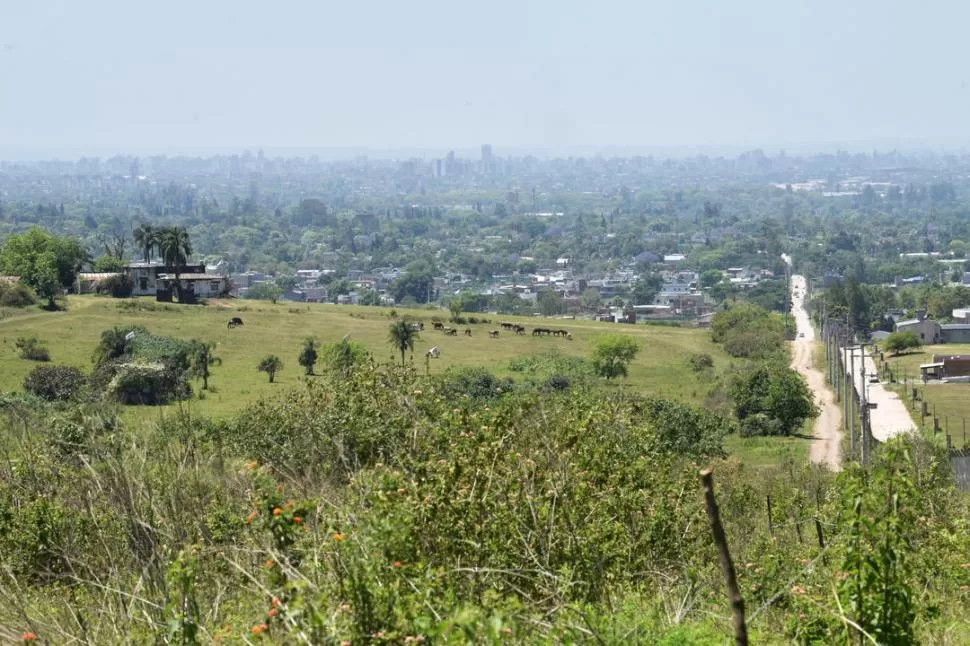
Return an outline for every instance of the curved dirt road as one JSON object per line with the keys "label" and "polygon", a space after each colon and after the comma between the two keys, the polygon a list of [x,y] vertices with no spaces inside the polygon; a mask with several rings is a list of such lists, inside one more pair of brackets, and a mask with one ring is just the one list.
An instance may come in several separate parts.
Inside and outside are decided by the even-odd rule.
{"label": "curved dirt road", "polygon": [[804,305],[806,282],[804,276],[795,275],[791,276],[792,301],[792,312],[795,318],[797,332],[793,347],[792,367],[802,375],[812,391],[821,410],[819,417],[815,420],[810,458],[813,463],[822,464],[834,471],[840,470],[840,453],[842,434],[840,430],[841,422],[841,412],[832,391],[826,384],[824,374],[813,366],[813,354],[815,347],[815,333]]}

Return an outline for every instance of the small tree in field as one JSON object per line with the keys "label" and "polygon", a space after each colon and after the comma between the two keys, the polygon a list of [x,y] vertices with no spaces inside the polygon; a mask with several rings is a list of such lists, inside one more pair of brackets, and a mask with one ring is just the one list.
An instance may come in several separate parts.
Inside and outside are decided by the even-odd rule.
{"label": "small tree in field", "polygon": [[628,367],[639,351],[639,344],[633,339],[627,336],[618,334],[612,334],[598,339],[594,350],[592,360],[595,373],[608,380],[621,376],[626,377],[628,373]]}
{"label": "small tree in field", "polygon": [[922,344],[920,340],[913,331],[903,331],[893,333],[888,336],[883,343],[884,349],[891,352],[893,356],[897,356],[905,350],[920,348]]}
{"label": "small tree in field", "polygon": [[460,299],[456,297],[451,300],[449,304],[450,318],[451,322],[458,323],[462,313],[462,304]]}
{"label": "small tree in field", "polygon": [[312,337],[308,337],[304,341],[303,347],[298,359],[298,363],[305,368],[305,374],[309,376],[314,374],[314,366],[318,359],[317,342]]}
{"label": "small tree in field", "polygon": [[208,378],[211,376],[210,367],[222,363],[222,359],[214,355],[215,344],[211,342],[194,341],[190,356],[190,364],[189,373],[192,377],[201,379],[203,381],[202,390],[208,390]]}
{"label": "small tree in field", "polygon": [[405,353],[409,350],[413,351],[415,342],[419,337],[418,333],[409,322],[403,320],[399,320],[390,325],[389,336],[389,342],[401,353],[402,367],[405,363]]}
{"label": "small tree in field", "polygon": [[257,370],[268,373],[269,383],[274,383],[275,378],[275,374],[283,368],[283,363],[281,359],[275,355],[268,355],[261,360]]}

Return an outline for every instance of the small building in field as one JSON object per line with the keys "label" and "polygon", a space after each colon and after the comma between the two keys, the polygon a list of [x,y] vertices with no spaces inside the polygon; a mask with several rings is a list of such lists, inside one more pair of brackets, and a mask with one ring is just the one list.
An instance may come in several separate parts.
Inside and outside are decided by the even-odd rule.
{"label": "small building in field", "polygon": [[[159,262],[131,262],[124,267],[124,272],[134,280],[134,289],[132,293],[135,296],[157,296],[158,280],[163,275],[171,275],[175,273],[176,267]],[[204,262],[194,264],[187,264],[179,269],[182,275],[195,274],[207,275]]]}
{"label": "small building in field", "polygon": [[[187,273],[179,275],[179,280],[182,289],[180,302],[188,304],[196,303],[200,298],[213,298],[225,295],[229,290],[228,277],[217,274],[193,273]],[[175,275],[164,273],[157,275],[156,284],[156,297],[157,301],[171,302],[178,294]]]}
{"label": "small building in field", "polygon": [[[931,373],[927,376],[936,376],[940,378],[959,377],[970,376],[970,355],[933,355],[932,362],[921,367],[921,371],[925,373]],[[924,366],[931,369],[929,370],[924,370]]]}
{"label": "small building in field", "polygon": [[964,323],[953,323],[951,324],[945,324],[941,325],[941,342],[945,344],[948,343],[970,343],[970,324]]}
{"label": "small building in field", "polygon": [[916,318],[897,322],[895,332],[913,332],[920,340],[924,344],[937,344],[941,342],[941,326],[936,320],[926,317],[924,311],[919,311]]}

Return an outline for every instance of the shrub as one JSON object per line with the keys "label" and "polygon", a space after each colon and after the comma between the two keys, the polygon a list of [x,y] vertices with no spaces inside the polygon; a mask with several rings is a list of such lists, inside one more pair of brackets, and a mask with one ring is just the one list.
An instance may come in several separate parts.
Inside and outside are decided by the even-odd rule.
{"label": "shrub", "polygon": [[160,405],[191,396],[191,389],[185,378],[185,371],[162,363],[141,363],[139,364],[120,364],[116,366],[113,377],[105,389],[105,397],[124,404],[143,405]]}
{"label": "shrub", "polygon": [[84,375],[77,368],[69,366],[39,366],[28,374],[24,383],[24,389],[28,392],[49,401],[64,401],[75,398],[79,395],[86,382]]}
{"label": "shrub", "polygon": [[12,282],[5,280],[0,280],[0,306],[7,307],[14,307],[18,308],[32,305],[36,303],[36,296],[29,286],[22,282]]}
{"label": "shrub", "polygon": [[563,391],[567,390],[570,386],[570,376],[559,373],[557,373],[549,376],[546,380],[544,385],[548,390]]}
{"label": "shrub", "polygon": [[106,294],[116,298],[126,298],[131,296],[134,290],[134,280],[126,274],[118,274],[108,277],[101,281],[97,287],[98,294]]}
{"label": "shrub", "polygon": [[688,362],[694,372],[700,372],[713,368],[714,364],[713,359],[708,353],[695,353],[689,357]]}
{"label": "shrub", "polygon": [[49,351],[34,337],[27,338],[20,337],[16,340],[15,345],[19,352],[21,358],[26,360],[41,361],[45,362],[50,360]]}
{"label": "shrub", "polygon": [[487,400],[499,397],[513,389],[514,383],[511,378],[500,379],[483,367],[472,367],[471,368],[449,369],[442,377],[442,384],[443,390],[449,397],[458,398],[465,396],[474,399]]}

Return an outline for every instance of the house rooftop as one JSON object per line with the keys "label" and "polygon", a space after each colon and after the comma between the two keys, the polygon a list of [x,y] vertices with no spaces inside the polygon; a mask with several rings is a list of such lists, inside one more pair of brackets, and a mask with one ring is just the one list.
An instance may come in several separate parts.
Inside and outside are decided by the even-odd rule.
{"label": "house rooftop", "polygon": [[[183,281],[202,280],[223,280],[227,277],[219,274],[189,273],[179,275],[179,279]],[[175,280],[175,274],[161,274],[157,277],[161,280]]]}

